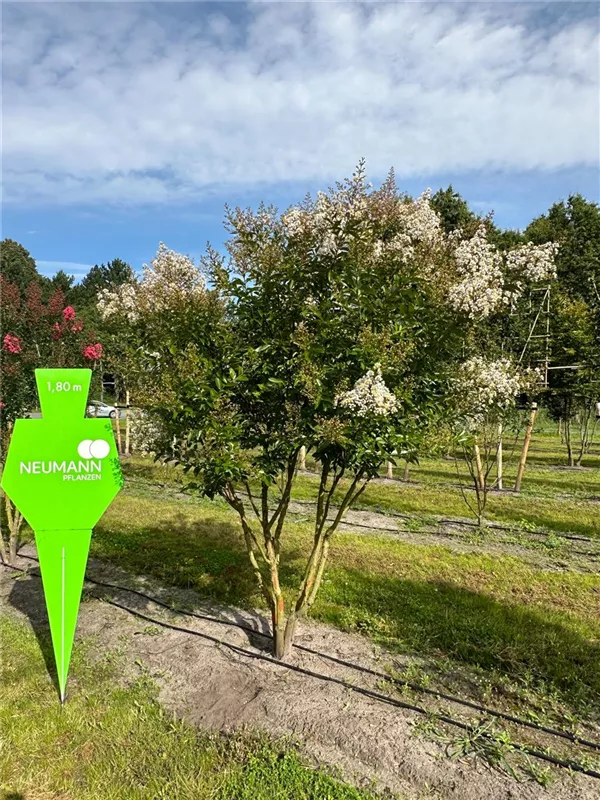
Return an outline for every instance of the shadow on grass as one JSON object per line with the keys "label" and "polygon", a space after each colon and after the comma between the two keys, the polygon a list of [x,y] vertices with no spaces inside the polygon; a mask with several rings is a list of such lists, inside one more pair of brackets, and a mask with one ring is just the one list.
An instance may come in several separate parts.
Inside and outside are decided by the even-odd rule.
{"label": "shadow on grass", "polygon": [[[256,605],[261,598],[238,525],[207,516],[203,519],[189,519],[182,513],[176,513],[152,526],[125,531],[101,523],[96,529],[92,538],[91,555],[107,559],[130,571],[153,575],[166,583],[196,591],[218,601],[247,607]],[[293,565],[305,557],[301,548],[287,546],[280,568],[281,578],[284,584],[296,576],[297,569]]]}
{"label": "shadow on grass", "polygon": [[500,602],[484,594],[443,582],[419,582],[352,570],[332,569],[315,608],[316,615],[344,629],[364,632],[380,640],[390,647],[443,658],[450,658],[471,666],[494,671],[520,683],[557,694],[565,701],[580,709],[586,706],[600,713],[600,643],[586,638],[569,625],[556,620],[558,614]]}
{"label": "shadow on grass", "polygon": [[8,598],[9,603],[28,618],[39,645],[45,664],[47,672],[51,679],[59,698],[60,694],[56,664],[53,649],[41,577],[34,575],[26,579],[14,580]]}

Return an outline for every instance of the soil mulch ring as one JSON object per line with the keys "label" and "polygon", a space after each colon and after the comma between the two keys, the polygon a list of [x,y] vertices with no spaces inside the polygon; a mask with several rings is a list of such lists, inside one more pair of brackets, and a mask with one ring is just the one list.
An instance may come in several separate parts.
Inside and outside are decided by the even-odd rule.
{"label": "soil mulch ring", "polygon": [[[232,626],[175,613],[129,592],[87,584],[83,595],[76,637],[91,637],[93,657],[101,658],[118,649],[123,659],[122,680],[126,683],[145,671],[158,683],[160,704],[188,722],[208,731],[263,730],[276,737],[291,737],[312,763],[335,767],[352,784],[403,793],[409,797],[448,798],[455,800],[594,800],[600,797],[600,780],[558,769],[555,782],[546,789],[530,779],[516,780],[504,770],[493,768],[481,758],[449,759],[442,743],[425,739],[415,728],[428,718],[407,708],[399,708],[353,691],[347,684],[394,696],[377,678],[296,648],[287,662],[302,671],[294,671],[270,659],[267,639]],[[191,590],[167,588],[146,577],[133,576],[112,565],[90,559],[87,577],[136,589],[166,603],[268,633],[268,627],[260,614],[207,603]],[[389,665],[401,672],[410,660],[387,652],[363,638],[306,619],[299,627],[297,643],[333,657],[383,673]],[[47,620],[37,563],[21,558],[18,565],[32,572],[19,574],[4,568],[0,591],[3,613],[27,619],[37,633],[47,634]],[[481,721],[483,715],[444,703],[450,714],[466,722]],[[402,697],[406,703],[422,705],[422,697]],[[203,636],[177,631],[164,625],[184,627]],[[67,694],[77,692],[76,680],[72,676]],[[538,737],[537,747],[557,745]],[[23,548],[23,555],[35,556],[34,548]],[[514,738],[532,743],[531,734]],[[465,733],[457,729],[452,732],[457,738]],[[565,753],[564,740],[556,750]],[[135,616],[116,603],[142,616]]]}

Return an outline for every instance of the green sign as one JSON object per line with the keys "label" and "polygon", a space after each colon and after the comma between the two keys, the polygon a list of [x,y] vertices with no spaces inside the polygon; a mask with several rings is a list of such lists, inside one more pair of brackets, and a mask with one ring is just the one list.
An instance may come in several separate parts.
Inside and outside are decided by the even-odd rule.
{"label": "green sign", "polygon": [[15,423],[2,478],[2,488],[34,530],[56,662],[61,699],[64,703],[68,671],[90,542],[92,529],[121,488],[123,481],[111,423],[108,419],[88,419],[84,417],[91,376],[90,369],[40,369],[35,372],[42,413],[42,419],[19,419]]}

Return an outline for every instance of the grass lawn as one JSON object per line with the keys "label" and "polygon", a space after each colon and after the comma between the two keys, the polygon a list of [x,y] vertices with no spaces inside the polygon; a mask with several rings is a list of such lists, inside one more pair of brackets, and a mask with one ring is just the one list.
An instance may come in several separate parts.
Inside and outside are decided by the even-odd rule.
{"label": "grass lawn", "polygon": [[[416,545],[377,536],[361,536],[338,532],[333,540],[330,565],[312,616],[349,631],[360,631],[392,649],[483,670],[497,691],[503,682],[511,696],[523,689],[523,704],[531,703],[530,689],[546,697],[538,703],[575,714],[594,715],[600,707],[600,575],[571,572],[551,572],[531,566],[520,558],[491,556],[484,553],[458,553],[441,546]],[[222,501],[161,499],[137,489],[126,489],[103,518],[92,540],[93,553],[135,572],[155,575],[163,582],[189,587],[218,601],[244,606],[263,606],[262,598],[256,589],[235,516]],[[283,535],[281,579],[285,593],[290,595],[298,584],[311,534],[310,523],[290,520]]]}
{"label": "grass lawn", "polygon": [[[346,630],[359,631],[395,650],[435,660],[438,668],[465,667],[482,683],[478,692],[531,711],[598,718],[600,706],[600,575],[540,569],[517,557],[455,552],[446,547],[411,544],[379,536],[359,536],[338,531],[333,539],[330,565],[312,616]],[[239,521],[223,500],[179,499],[172,496],[177,484],[186,480],[180,471],[134,457],[123,464],[129,484],[103,518],[92,541],[93,552],[136,572],[153,574],[166,583],[188,586],[218,601],[245,606],[262,606],[239,532]],[[491,496],[488,517],[512,525],[524,522],[550,531],[600,537],[600,503],[584,498],[600,494],[600,469],[566,470],[552,468],[565,459],[556,433],[542,429],[535,434],[521,495]],[[409,514],[418,522],[438,516],[464,517],[469,515],[457,484],[453,463],[440,458],[414,467],[411,478],[419,483],[381,482],[371,484],[360,498],[365,508]],[[289,596],[298,584],[311,534],[311,508],[304,517],[290,517],[284,533],[281,576],[284,590]],[[317,480],[305,474],[297,479],[293,497],[310,501],[316,496]],[[587,461],[600,462],[593,450]]]}
{"label": "grass lawn", "polygon": [[[504,494],[490,493],[486,513],[487,519],[515,526],[524,523],[559,534],[570,533],[600,539],[600,430],[597,436],[598,442],[584,458],[582,470],[566,468],[566,451],[555,431],[555,426],[542,420],[533,436],[521,493],[516,495],[509,491]],[[458,482],[455,462],[444,458],[424,459],[417,465],[411,465],[410,482],[396,481],[371,483],[363,493],[357,507],[427,518],[433,517],[460,518],[473,516],[464,501]],[[180,470],[151,463],[149,459],[132,457],[125,462],[126,475],[167,483],[179,482],[185,483],[187,479]],[[299,500],[315,500],[319,481],[305,474],[297,478],[292,496]],[[521,444],[519,440],[511,458],[509,442],[505,442],[504,486],[509,489],[514,483]],[[460,474],[466,488],[466,465],[459,462]],[[402,464],[394,472],[399,478],[402,474]],[[312,462],[309,456],[306,463],[310,470]],[[345,491],[343,481],[339,492]],[[473,491],[467,488],[467,495]]]}
{"label": "grass lawn", "polygon": [[372,800],[373,795],[347,786],[326,774],[304,765],[294,749],[259,738],[202,735],[185,724],[170,718],[156,703],[154,685],[144,677],[128,688],[117,686],[117,663],[108,661],[92,664],[86,654],[86,643],[79,643],[74,647],[70,681],[78,686],[63,708],[59,704],[36,637],[24,624],[2,617],[1,708],[2,739],[0,796],[2,800],[125,800],[202,800],[315,800]]}
{"label": "grass lawn", "polygon": [[[362,536],[338,531],[332,542],[330,564],[312,616],[342,629],[361,633],[408,658],[410,679],[537,720],[572,727],[590,723],[598,736],[600,704],[600,574],[538,568],[523,558],[479,552],[463,553],[437,545],[415,544],[377,535]],[[127,690],[110,688],[108,679],[86,664],[83,649],[74,662],[74,674],[87,689],[61,717],[34,641],[21,630],[8,626],[4,648],[9,654],[3,704],[13,712],[2,733],[23,762],[3,756],[15,800],[50,756],[54,759],[45,774],[54,792],[76,780],[83,788],[76,797],[274,797],[364,797],[322,775],[306,771],[293,753],[276,760],[269,745],[241,740],[208,740],[166,720],[154,702],[151,687],[142,683]],[[205,597],[240,606],[264,607],[244,550],[238,519],[224,501],[174,495],[186,480],[180,471],[136,457],[124,460],[126,486],[97,526],[92,541],[92,553],[136,573],[153,575],[164,583],[193,588]],[[586,461],[593,469],[569,470],[555,468],[565,460],[556,436],[543,431],[535,436],[521,495],[493,495],[489,502],[489,517],[513,526],[522,522],[557,533],[571,532],[600,539],[600,504],[591,498],[600,495],[600,458],[593,451]],[[424,524],[435,517],[468,517],[451,461],[429,460],[411,469],[411,483],[383,482],[372,483],[360,498],[363,507],[405,514]],[[281,581],[288,599],[297,587],[311,537],[311,508],[304,516],[290,515],[283,535]],[[316,479],[304,474],[297,481],[293,497],[307,500],[316,496]],[[129,742],[144,769],[125,768],[125,741]],[[71,743],[66,736],[66,716],[76,732]],[[57,752],[61,734],[70,747]],[[137,786],[127,794],[120,793],[122,786]],[[89,765],[79,754],[92,752]],[[202,778],[194,793],[187,789]],[[169,768],[180,749],[176,767]]]}

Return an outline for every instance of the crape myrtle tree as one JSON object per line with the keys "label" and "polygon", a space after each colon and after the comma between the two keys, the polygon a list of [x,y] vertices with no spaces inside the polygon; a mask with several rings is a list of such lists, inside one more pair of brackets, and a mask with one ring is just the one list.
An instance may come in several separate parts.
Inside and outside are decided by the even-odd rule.
{"label": "crape myrtle tree", "polygon": [[[206,282],[190,260],[161,246],[154,262],[144,269],[144,276],[100,297],[102,316],[126,318],[131,331],[128,372],[136,384],[136,398],[154,423],[152,448],[157,457],[177,463],[195,475],[195,487],[208,497],[222,496],[238,514],[250,563],[271,613],[276,657],[289,654],[297,621],[314,603],[326,566],[332,537],[343,516],[387,460],[416,458],[423,436],[446,414],[449,376],[463,352],[465,337],[472,326],[470,311],[480,292],[476,264],[460,256],[461,237],[445,233],[426,193],[416,200],[398,194],[392,173],[377,191],[366,184],[362,162],[352,178],[282,214],[262,204],[257,210],[227,209],[227,257],[209,247],[202,263]],[[313,534],[295,596],[286,605],[280,583],[281,544],[301,447],[310,450],[317,466],[318,486]]]}
{"label": "crape myrtle tree", "polygon": [[502,443],[503,429],[517,420],[514,411],[516,395],[539,388],[540,376],[534,371],[520,368],[519,353],[524,343],[522,319],[531,290],[556,280],[555,260],[558,247],[554,242],[538,244],[514,240],[514,246],[504,247],[494,231],[490,216],[475,223],[471,218],[448,235],[456,241],[454,281],[449,291],[449,303],[467,319],[467,327],[463,341],[463,363],[452,381],[451,402],[455,412],[451,417],[451,429],[456,437],[457,448],[468,468],[469,482],[475,491],[476,506],[472,505],[464,491],[463,496],[481,526],[490,487],[490,474]]}
{"label": "crape myrtle tree", "polygon": [[[3,466],[15,420],[37,407],[37,392],[34,372],[36,368],[94,366],[101,355],[102,348],[92,331],[88,332],[72,306],[67,305],[61,288],[56,288],[46,303],[42,300],[43,288],[36,279],[24,287],[0,275],[0,298],[2,317],[2,331],[0,335],[0,433],[1,441],[0,470]],[[4,511],[7,523],[0,538],[0,556],[4,562],[13,563],[16,556],[23,519],[8,497],[4,495]]]}
{"label": "crape myrtle tree", "polygon": [[480,529],[485,525],[485,513],[489,492],[492,487],[491,474],[496,462],[502,432],[511,426],[518,429],[517,397],[526,392],[534,392],[539,385],[540,375],[536,370],[519,368],[510,358],[488,359],[481,356],[474,356],[460,365],[452,381],[452,404],[454,412],[452,422],[456,448],[467,468],[473,494],[470,498],[464,490],[456,456],[455,461],[463,498],[467,506],[475,516]]}

